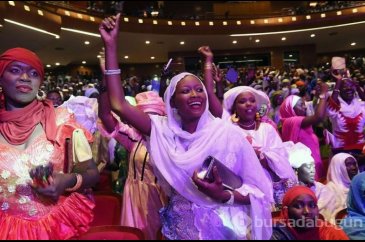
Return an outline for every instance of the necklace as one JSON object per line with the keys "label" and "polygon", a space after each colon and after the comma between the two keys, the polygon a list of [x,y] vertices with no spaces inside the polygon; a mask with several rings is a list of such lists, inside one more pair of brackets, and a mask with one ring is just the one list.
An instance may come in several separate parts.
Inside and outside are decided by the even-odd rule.
{"label": "necklace", "polygon": [[256,123],[254,120],[253,123],[248,125],[245,125],[238,122],[237,124],[242,128],[244,129],[248,129],[253,127],[254,125],[254,130],[256,130]]}

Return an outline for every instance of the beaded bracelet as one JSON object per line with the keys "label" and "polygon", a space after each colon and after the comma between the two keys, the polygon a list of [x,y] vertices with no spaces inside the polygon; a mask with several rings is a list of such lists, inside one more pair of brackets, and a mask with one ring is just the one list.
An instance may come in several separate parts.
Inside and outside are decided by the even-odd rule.
{"label": "beaded bracelet", "polygon": [[229,190],[224,190],[227,191],[230,195],[230,199],[223,204],[229,205],[233,205],[234,203],[234,193],[233,192]]}
{"label": "beaded bracelet", "polygon": [[121,74],[121,69],[117,69],[113,70],[105,70],[104,75],[117,75]]}
{"label": "beaded bracelet", "polygon": [[77,173],[73,173],[76,175],[76,183],[74,187],[65,189],[65,191],[70,192],[74,192],[78,190],[79,190],[82,185],[83,179],[82,175]]}

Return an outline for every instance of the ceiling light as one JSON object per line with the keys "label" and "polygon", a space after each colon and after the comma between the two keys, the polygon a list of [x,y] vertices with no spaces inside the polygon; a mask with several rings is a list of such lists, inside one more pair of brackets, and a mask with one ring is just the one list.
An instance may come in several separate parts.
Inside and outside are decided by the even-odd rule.
{"label": "ceiling light", "polygon": [[314,34],[311,34],[310,37],[313,38],[317,35]]}
{"label": "ceiling light", "polygon": [[241,21],[237,21],[237,23],[236,21],[237,25],[241,25]]}
{"label": "ceiling light", "polygon": [[172,21],[168,21],[168,25],[172,25]]}
{"label": "ceiling light", "polygon": [[198,26],[201,24],[199,22],[195,22],[195,25]]}
{"label": "ceiling light", "polygon": [[269,23],[268,19],[264,19],[264,23],[267,24]]}
{"label": "ceiling light", "polygon": [[90,15],[90,19],[93,23],[95,20],[95,18],[91,16]]}
{"label": "ceiling light", "polygon": [[153,60],[156,58],[153,56],[150,58]]}
{"label": "ceiling light", "polygon": [[284,19],[280,18],[279,17],[278,22],[282,23],[284,21],[282,20]]}
{"label": "ceiling light", "polygon": [[83,31],[80,30],[67,28],[61,27],[61,29],[66,31],[73,32],[77,33],[91,36],[96,37],[102,37],[98,34],[93,33],[89,32]]}
{"label": "ceiling light", "polygon": [[130,57],[128,56],[124,56],[124,59],[128,59]]}
{"label": "ceiling light", "polygon": [[66,16],[70,16],[71,15],[69,11],[65,10],[65,14]]}
{"label": "ceiling light", "polygon": [[55,36],[56,39],[60,39],[60,36],[58,35]]}
{"label": "ceiling light", "polygon": [[151,14],[152,17],[157,17],[159,14],[159,12],[157,11],[152,11]]}
{"label": "ceiling light", "polygon": [[82,61],[82,64],[86,64],[86,61]]}
{"label": "ceiling light", "polygon": [[337,15],[339,16],[342,15],[342,11],[337,11]]}
{"label": "ceiling light", "polygon": [[45,66],[48,68],[50,68],[52,66],[48,64],[48,65]]}
{"label": "ceiling light", "polygon": [[256,39],[255,42],[258,43],[260,42],[260,39]]}
{"label": "ceiling light", "polygon": [[292,17],[292,21],[296,21],[298,19],[296,17]]}
{"label": "ceiling light", "polygon": [[8,1],[9,5],[14,6],[15,6],[15,2],[13,1]]}
{"label": "ceiling light", "polygon": [[312,7],[316,7],[318,3],[316,2],[310,2],[309,6]]}
{"label": "ceiling light", "polygon": [[352,10],[353,13],[357,13],[358,11],[358,9],[356,8]]}
{"label": "ceiling light", "polygon": [[5,21],[13,24],[18,25],[22,27],[23,27],[37,31],[43,33],[51,35],[55,37],[59,36],[59,35],[46,31],[42,29],[37,28],[27,25],[14,21],[8,19],[4,19]]}
{"label": "ceiling light", "polygon": [[30,11],[30,7],[26,5],[24,5],[24,9],[27,11]]}
{"label": "ceiling light", "polygon": [[255,24],[255,21],[253,20],[250,21],[251,24]]}
{"label": "ceiling light", "polygon": [[235,40],[231,43],[235,44],[239,43]]}
{"label": "ceiling light", "polygon": [[282,37],[281,40],[284,41],[286,40],[286,37]]}
{"label": "ceiling light", "polygon": [[97,55],[97,58],[101,58],[101,55]]}
{"label": "ceiling light", "polygon": [[158,21],[157,20],[153,20],[153,24],[156,25],[158,24]]}
{"label": "ceiling light", "polygon": [[209,24],[211,26],[215,25],[214,24],[214,22],[210,21]]}
{"label": "ceiling light", "polygon": [[184,26],[187,24],[183,21],[182,23],[181,21],[181,25]]}
{"label": "ceiling light", "polygon": [[138,21],[141,25],[143,23],[143,19],[138,19]]}
{"label": "ceiling light", "polygon": [[146,45],[150,44],[150,41],[146,40],[148,41],[145,41],[145,44],[148,44]]}
{"label": "ceiling light", "polygon": [[308,14],[306,17],[307,20],[310,20],[311,18],[310,14],[309,16]]}
{"label": "ceiling light", "polygon": [[37,11],[40,16],[43,16],[44,15],[42,10],[39,10]]}
{"label": "ceiling light", "polygon": [[91,43],[89,41],[85,41],[84,43],[85,45],[89,45]]}
{"label": "ceiling light", "polygon": [[225,21],[223,21],[223,25],[226,26],[229,24]]}
{"label": "ceiling light", "polygon": [[182,41],[181,40],[180,45],[184,45],[185,43],[186,42]]}
{"label": "ceiling light", "polygon": [[352,45],[350,46],[355,46],[357,44],[354,42],[350,44]]}
{"label": "ceiling light", "polygon": [[77,14],[78,18],[83,19],[83,15],[81,14]]}
{"label": "ceiling light", "polygon": [[321,15],[321,18],[325,18],[326,16],[325,12],[324,14],[323,12]]}
{"label": "ceiling light", "polygon": [[0,27],[2,27],[4,26],[0,24]]}
{"label": "ceiling light", "polygon": [[294,56],[292,55],[291,53],[289,56],[290,58]]}
{"label": "ceiling light", "polygon": [[129,22],[129,18],[128,17],[124,17],[124,21],[127,22]]}
{"label": "ceiling light", "polygon": [[57,62],[57,63],[54,64],[57,66],[59,66],[61,64]]}

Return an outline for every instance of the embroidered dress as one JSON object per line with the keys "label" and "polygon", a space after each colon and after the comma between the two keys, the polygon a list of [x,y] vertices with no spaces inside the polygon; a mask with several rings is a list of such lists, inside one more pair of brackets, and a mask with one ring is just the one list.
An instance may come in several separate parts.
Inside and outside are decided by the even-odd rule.
{"label": "embroidered dress", "polygon": [[[62,146],[54,145],[49,141],[44,133],[38,137],[24,150],[20,150],[14,147],[6,144],[0,143],[0,231],[0,240],[16,239],[33,240],[68,239],[87,231],[89,227],[88,225],[93,219],[93,212],[94,204],[86,197],[78,193],[73,193],[68,196],[62,196],[56,203],[35,193],[28,184],[31,180],[29,174],[29,170],[34,167],[40,165],[45,165],[51,163],[54,165],[54,172],[62,172],[64,165],[65,138],[71,136],[72,132],[75,128],[81,128],[78,124],[74,122],[73,116],[63,109],[56,109],[57,131],[57,142]],[[88,133],[86,138],[91,139],[91,137]]]}

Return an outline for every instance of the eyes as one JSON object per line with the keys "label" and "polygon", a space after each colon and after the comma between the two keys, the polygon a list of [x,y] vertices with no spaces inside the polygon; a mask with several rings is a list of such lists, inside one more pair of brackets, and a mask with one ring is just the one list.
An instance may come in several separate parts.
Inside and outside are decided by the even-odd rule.
{"label": "eyes", "polygon": [[[18,67],[14,66],[9,69],[9,72],[15,75],[23,75],[21,74],[25,71],[24,70]],[[31,70],[27,72],[27,75],[32,78],[36,78],[40,76],[38,72],[34,69],[31,69]]]}
{"label": "eyes", "polygon": [[306,203],[302,202],[298,202],[292,205],[292,207],[296,208],[297,209],[304,209],[305,207],[306,206],[311,209],[313,209],[317,208],[317,204],[313,201],[311,202]]}
{"label": "eyes", "polygon": [[[189,94],[192,90],[192,88],[186,88],[188,87],[184,88],[183,88],[181,92],[183,94]],[[199,93],[203,93],[204,91],[205,90],[201,87],[197,87],[199,88],[195,88],[194,91]]]}
{"label": "eyes", "polygon": [[238,99],[237,103],[240,104],[244,104],[248,102],[255,104],[256,102],[255,98],[250,98],[248,99],[244,98],[240,98],[242,99]]}

